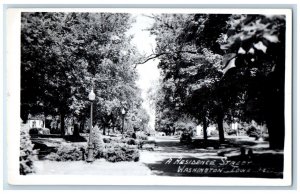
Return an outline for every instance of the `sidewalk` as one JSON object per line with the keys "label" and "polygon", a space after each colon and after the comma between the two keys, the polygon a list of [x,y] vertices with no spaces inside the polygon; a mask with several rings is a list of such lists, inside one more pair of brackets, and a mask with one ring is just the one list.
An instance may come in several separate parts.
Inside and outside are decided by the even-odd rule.
{"label": "sidewalk", "polygon": [[38,175],[98,175],[127,176],[138,176],[151,175],[151,170],[140,162],[125,162],[111,163],[102,159],[94,161],[93,163],[87,163],[84,161],[70,161],[66,162],[46,161],[35,161],[36,173]]}

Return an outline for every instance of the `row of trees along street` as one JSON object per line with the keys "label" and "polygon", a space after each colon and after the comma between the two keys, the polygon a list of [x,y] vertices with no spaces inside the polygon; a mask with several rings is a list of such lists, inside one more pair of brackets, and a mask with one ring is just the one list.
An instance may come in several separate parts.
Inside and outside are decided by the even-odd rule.
{"label": "row of trees along street", "polygon": [[79,129],[83,128],[89,117],[89,107],[88,94],[93,87],[96,95],[94,110],[94,124],[98,124],[105,134],[107,128],[121,129],[122,121],[122,108],[126,107],[126,117],[131,118],[128,122],[138,126],[147,125],[149,118],[146,112],[141,106],[142,101],[140,89],[136,86],[137,74],[135,67],[139,56],[136,49],[130,42],[132,38],[126,34],[134,21],[129,14],[121,13],[77,13],[43,12],[27,13],[23,12],[22,16],[21,37],[21,119],[26,122],[29,114],[35,115],[40,114],[60,117],[60,134],[65,135],[65,118],[74,118],[73,124],[81,127],[74,127],[74,135],[79,135]]}
{"label": "row of trees along street", "polygon": [[156,21],[149,30],[155,37],[157,46],[155,52],[143,60],[131,42],[132,37],[126,34],[134,21],[129,13],[61,13],[41,12],[39,13],[22,13],[21,40],[21,119],[26,122],[29,114],[60,115],[60,122],[61,134],[65,135],[65,118],[70,117],[75,118],[73,124],[81,127],[75,127],[74,135],[79,134],[79,128],[83,128],[89,116],[89,108],[88,93],[93,87],[96,94],[94,113],[94,120],[106,134],[106,128],[113,128],[120,129],[122,124],[122,107],[126,108],[128,117],[130,122],[134,122],[139,127],[148,123],[149,117],[142,107],[141,91],[136,85],[137,75],[136,64],[142,64],[155,58],[160,60],[158,67],[161,72],[161,78],[155,87],[148,92],[156,111],[156,129],[166,129],[166,124],[180,122],[185,118],[203,126],[204,139],[207,139],[206,129],[211,124],[217,124],[220,142],[225,141],[223,122],[231,122],[236,118],[241,122],[249,122],[253,120],[259,123],[265,123],[268,128],[270,147],[282,149],[284,144],[284,95],[285,61],[285,16],[273,15],[189,14],[171,14],[147,15]]}
{"label": "row of trees along street", "polygon": [[162,77],[157,85],[149,91],[150,98],[156,109],[156,129],[165,130],[168,124],[175,123],[185,117],[189,118],[203,126],[204,139],[208,139],[206,130],[209,124],[216,124],[219,132],[219,141],[224,142],[224,136],[223,121],[230,122],[237,118],[241,122],[249,122],[253,120],[259,123],[265,123],[268,129],[270,147],[282,149],[284,145],[284,95],[285,61],[285,16],[245,15],[205,14],[164,14],[160,15],[148,15],[156,21],[149,31],[156,36],[157,47],[155,52],[143,62],[156,58],[160,59],[159,67]]}

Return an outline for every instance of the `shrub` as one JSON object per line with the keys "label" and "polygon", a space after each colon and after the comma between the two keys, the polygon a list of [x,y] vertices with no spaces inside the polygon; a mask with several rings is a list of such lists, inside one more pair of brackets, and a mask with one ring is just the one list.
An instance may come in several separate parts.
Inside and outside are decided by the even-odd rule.
{"label": "shrub", "polygon": [[77,161],[84,160],[86,156],[84,155],[88,152],[87,151],[86,145],[81,145],[69,143],[63,143],[58,147],[56,152],[54,153],[52,152],[44,158],[53,161]]}
{"label": "shrub", "polygon": [[46,128],[42,128],[42,134],[46,135],[50,135],[50,129]]}
{"label": "shrub", "polygon": [[[102,138],[100,132],[95,131],[92,137],[94,148],[94,158],[97,159],[103,158],[110,162],[129,161],[139,161],[139,152],[138,148],[139,144],[139,141],[132,138],[124,138],[120,139],[116,138]],[[75,161],[84,160],[87,156],[87,144],[81,144],[83,145],[69,143],[65,143],[58,147],[56,152],[52,153],[45,157],[46,159],[54,161]]]}
{"label": "shrub", "polygon": [[103,143],[123,143],[131,145],[138,145],[140,141],[141,140],[139,140],[132,138],[104,138],[102,139]]}
{"label": "shrub", "polygon": [[210,134],[210,135],[214,137],[219,135],[219,134],[218,130],[212,130]]}
{"label": "shrub", "polygon": [[260,136],[260,130],[258,129],[254,126],[250,126],[247,131],[247,135],[250,137],[255,137],[253,138],[258,139]]}
{"label": "shrub", "polygon": [[103,139],[100,131],[98,127],[99,126],[95,126],[93,129],[92,136],[92,141],[94,148],[94,150],[100,150],[102,148],[104,143],[104,139]]}
{"label": "shrub", "polygon": [[103,142],[106,143],[110,143],[112,140],[112,138],[103,138]]}
{"label": "shrub", "polygon": [[136,139],[137,137],[136,133],[133,133],[132,136],[133,139]]}
{"label": "shrub", "polygon": [[105,143],[103,148],[100,150],[98,150],[99,154],[97,155],[101,158],[105,158],[107,161],[111,162],[130,161],[138,161],[139,159],[139,152],[136,145],[129,145],[124,143],[120,143],[112,142],[110,143]]}
{"label": "shrub", "polygon": [[136,133],[132,131],[128,131],[124,133],[124,137],[127,138],[134,138],[134,135],[136,138]]}
{"label": "shrub", "polygon": [[154,151],[155,147],[155,144],[144,144],[142,147],[142,149],[150,151]]}
{"label": "shrub", "polygon": [[127,138],[124,139],[116,138],[111,138],[107,137],[109,138],[105,137],[107,138],[103,138],[103,142],[106,143],[117,143],[115,142],[120,143],[125,143],[125,139],[126,139],[127,142]]}
{"label": "shrub", "polygon": [[238,134],[241,136],[246,135],[246,129],[244,128],[238,128]]}
{"label": "shrub", "polygon": [[126,142],[128,145],[138,145],[138,141],[133,138],[128,138]]}
{"label": "shrub", "polygon": [[131,145],[137,145],[138,148],[141,148],[144,142],[145,141],[139,140],[141,139],[127,138],[103,138],[103,141],[105,144],[110,143],[121,143]]}
{"label": "shrub", "polygon": [[37,161],[36,150],[33,150],[34,145],[32,143],[30,139],[29,132],[28,134],[29,128],[27,124],[23,124],[21,125],[20,142],[20,158],[19,156],[20,163],[20,167],[19,171],[21,175],[25,175],[27,174],[34,173],[35,171],[33,164],[33,163],[36,159]]}
{"label": "shrub", "polygon": [[144,140],[148,140],[148,135],[144,133],[146,132],[139,132],[137,134],[136,133],[137,139]]}

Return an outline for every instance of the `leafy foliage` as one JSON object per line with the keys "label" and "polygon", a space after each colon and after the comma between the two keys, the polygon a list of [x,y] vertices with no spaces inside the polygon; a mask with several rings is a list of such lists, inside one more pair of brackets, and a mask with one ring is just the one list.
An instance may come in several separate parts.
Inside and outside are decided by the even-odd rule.
{"label": "leafy foliage", "polygon": [[270,146],[274,148],[278,148],[282,149],[284,145],[284,88],[285,66],[285,17],[281,15],[233,15],[228,22],[229,28],[226,34],[220,35],[226,37],[221,44],[221,48],[227,52],[232,52],[235,56],[231,61],[236,73],[228,76],[233,80],[238,81],[244,88],[245,93],[244,100],[243,117],[253,119],[259,122],[266,122],[269,130],[270,138]]}
{"label": "leafy foliage", "polygon": [[[150,31],[157,36],[157,45],[156,53],[149,57],[157,56],[160,60],[159,66],[162,77],[159,84],[162,85],[155,91],[150,91],[150,96],[158,99],[153,101],[156,106],[158,125],[168,125],[177,121],[180,117],[191,116],[199,123],[203,124],[204,132],[209,123],[217,123],[220,141],[224,140],[223,120],[230,122],[237,118],[241,121],[249,122],[253,119],[260,123],[267,122],[270,134],[270,143],[271,147],[283,148],[284,126],[284,82],[285,38],[285,17],[280,15],[233,15],[211,14],[163,14],[152,17],[156,20]],[[275,103],[277,108],[273,111]]]}
{"label": "leafy foliage", "polygon": [[130,28],[132,21],[130,14],[122,13],[87,13],[35,12],[33,13],[22,13],[21,40],[21,107],[22,117],[26,119],[29,112],[33,114],[42,112],[52,115],[61,114],[61,121],[62,135],[64,128],[64,117],[69,116],[77,117],[82,123],[89,111],[89,102],[87,97],[90,90],[94,88],[96,95],[94,110],[95,120],[102,128],[113,127],[121,124],[121,118],[120,107],[126,103],[128,109],[139,109],[141,105],[141,101],[140,92],[136,85],[137,73],[135,69],[136,57],[137,50],[130,42],[132,37],[126,35],[126,31]]}
{"label": "leafy foliage", "polygon": [[97,154],[97,150],[101,149],[102,148],[103,148],[104,141],[99,129],[98,126],[96,126],[93,128],[92,135],[92,142],[94,150],[94,154]]}
{"label": "leafy foliage", "polygon": [[[104,138],[101,143],[94,141],[94,158],[97,159],[103,158],[110,162],[131,161],[139,161],[139,151],[138,149],[139,145],[139,141],[132,139],[128,138],[122,139],[110,139]],[[58,147],[56,152],[52,152],[44,158],[53,161],[78,161],[85,160],[87,156],[87,148],[86,144],[64,143]]]}
{"label": "leafy foliage", "polygon": [[84,160],[86,156],[87,151],[86,145],[72,144],[68,143],[64,143],[58,147],[56,153],[52,152],[44,158],[51,161],[77,161]]}
{"label": "leafy foliage", "polygon": [[[156,91],[158,99],[156,103],[157,107],[158,121],[162,122],[163,127],[177,121],[182,117],[186,117],[191,116],[196,119],[196,123],[207,122],[202,119],[207,117],[211,108],[215,105],[214,100],[216,95],[213,91],[218,87],[218,83],[221,78],[222,74],[221,64],[222,56],[213,52],[209,47],[205,46],[214,39],[209,36],[212,39],[205,38],[207,44],[200,44],[197,38],[199,34],[205,28],[204,23],[209,21],[209,16],[201,16],[201,18],[191,15],[175,14],[171,15],[163,14],[155,17],[156,23],[151,30],[157,35],[157,55],[161,60],[159,67],[161,70],[162,80],[160,80],[161,87]],[[173,25],[170,27],[169,23]],[[213,27],[212,23],[209,24]]]}
{"label": "leafy foliage", "polygon": [[112,142],[114,143],[105,144],[103,149],[102,150],[98,150],[99,152],[100,157],[102,157],[106,159],[107,161],[112,162],[129,161],[133,161],[137,162],[139,159],[139,152],[136,145],[130,145],[122,143],[118,143]]}
{"label": "leafy foliage", "polygon": [[20,175],[25,175],[30,174],[35,172],[33,161],[37,160],[37,151],[32,149],[34,145],[33,145],[30,139],[29,130],[29,128],[27,124],[22,124],[21,128],[20,139],[20,155],[19,159],[20,161],[20,165],[19,169]]}

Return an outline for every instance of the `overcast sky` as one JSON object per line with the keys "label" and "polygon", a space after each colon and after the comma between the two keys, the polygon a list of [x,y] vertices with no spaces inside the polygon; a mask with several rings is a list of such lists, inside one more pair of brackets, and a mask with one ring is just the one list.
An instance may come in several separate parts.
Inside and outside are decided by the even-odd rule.
{"label": "overcast sky", "polygon": [[[134,23],[132,27],[129,31],[129,33],[134,35],[132,42],[138,49],[140,53],[148,55],[152,54],[156,46],[155,37],[150,35],[149,31],[144,30],[148,28],[153,24],[154,20],[140,14],[133,15],[136,19],[136,23]],[[151,60],[144,64],[138,65],[137,69],[139,76],[137,83],[140,88],[141,88],[142,92],[142,97],[144,100],[143,106],[146,110],[150,116],[150,127],[154,130],[155,112],[151,108],[147,99],[147,92],[153,83],[159,79],[159,71],[157,67],[159,60],[155,59],[156,60]]]}

